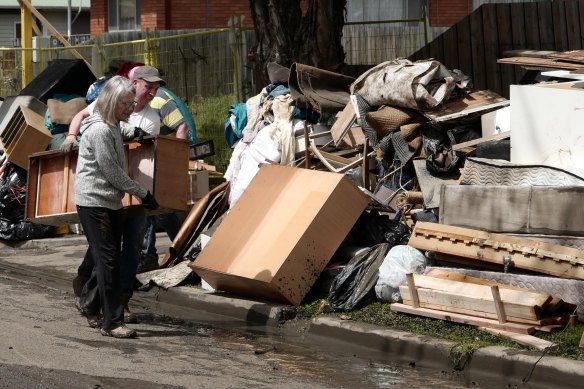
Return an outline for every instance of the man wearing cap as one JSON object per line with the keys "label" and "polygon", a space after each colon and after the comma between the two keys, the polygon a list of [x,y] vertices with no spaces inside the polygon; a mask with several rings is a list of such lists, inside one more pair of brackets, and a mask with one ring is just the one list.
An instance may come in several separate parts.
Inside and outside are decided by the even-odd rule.
{"label": "man wearing cap", "polygon": [[[140,66],[133,69],[129,75],[130,80],[136,91],[136,95],[134,103],[134,110],[122,128],[122,132],[125,139],[138,138],[148,135],[157,136],[160,132],[160,120],[157,112],[149,104],[156,95],[158,89],[164,82],[156,68],[149,66]],[[136,271],[141,258],[141,252],[146,225],[146,215],[142,210],[138,210],[131,215],[126,215],[123,230],[121,262],[121,283],[126,311],[128,311],[127,304],[133,293]],[[73,119],[69,127],[67,138],[59,150],[65,154],[70,152],[77,143],[76,139],[80,129],[81,123],[84,119],[93,113],[95,102],[78,113]],[[94,266],[93,258],[87,253],[78,269],[78,275],[73,281],[73,286],[76,297],[80,294],[85,282],[89,279]],[[129,323],[135,322],[135,318],[131,316],[124,320]]]}

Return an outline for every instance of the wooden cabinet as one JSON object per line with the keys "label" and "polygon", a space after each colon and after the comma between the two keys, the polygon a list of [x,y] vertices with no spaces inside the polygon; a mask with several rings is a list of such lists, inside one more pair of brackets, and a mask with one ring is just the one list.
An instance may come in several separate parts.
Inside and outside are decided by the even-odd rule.
{"label": "wooden cabinet", "polygon": [[[127,174],[146,189],[152,192],[161,208],[153,213],[159,213],[171,211],[186,211],[188,199],[188,141],[162,136],[142,143],[132,142],[125,144]],[[77,152],[65,156],[58,151],[48,151],[34,154],[29,157],[28,172],[28,186],[25,213],[26,219],[40,224],[55,225],[78,223],[75,201],[74,182],[77,163]],[[126,194],[123,200],[124,207],[142,206],[140,199]]]}
{"label": "wooden cabinet", "polygon": [[28,167],[27,159],[29,154],[41,151],[46,149],[52,139],[52,135],[45,127],[43,121],[43,117],[24,105],[20,105],[15,111],[0,135],[0,141],[9,161],[24,169]]}

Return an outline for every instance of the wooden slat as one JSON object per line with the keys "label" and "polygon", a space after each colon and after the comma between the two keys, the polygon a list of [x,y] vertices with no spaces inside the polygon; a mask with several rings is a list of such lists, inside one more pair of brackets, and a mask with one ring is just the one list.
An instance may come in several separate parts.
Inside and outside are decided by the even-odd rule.
{"label": "wooden slat", "polygon": [[483,25],[482,10],[486,7],[481,7],[470,14],[470,20],[471,53],[472,57],[473,69],[472,78],[476,88],[481,89],[486,89],[487,82],[486,78],[486,74],[484,45],[484,41],[482,25]]}
{"label": "wooden slat", "polygon": [[579,2],[575,1],[564,1],[566,12],[566,25],[568,41],[568,50],[576,50],[582,48],[581,41],[581,31],[579,9]]}
{"label": "wooden slat", "polygon": [[556,344],[552,342],[530,335],[513,333],[513,332],[496,329],[485,327],[478,327],[480,330],[499,336],[509,339],[515,342],[525,346],[536,348],[540,350],[551,348],[556,346]]}
{"label": "wooden slat", "polygon": [[545,58],[517,57],[511,57],[507,58],[501,58],[497,60],[498,63],[503,64],[508,64],[519,65],[538,68],[563,69],[570,70],[576,70],[581,69],[583,65],[568,62]]}
{"label": "wooden slat", "polygon": [[487,286],[497,285],[499,288],[503,288],[517,290],[526,290],[524,289],[483,279],[466,275],[461,273],[435,268],[425,274],[431,277],[445,279],[455,281],[470,283]]}
{"label": "wooden slat", "polygon": [[526,26],[525,30],[526,42],[525,48],[535,50],[541,50],[538,27],[537,24],[538,20],[537,7],[537,3],[524,3],[524,10]]}
{"label": "wooden slat", "polygon": [[497,108],[506,106],[510,104],[509,100],[489,90],[473,91],[459,98],[451,99],[443,104],[437,109],[422,112],[426,117],[434,121],[441,122],[450,120],[473,114],[487,112]]}
{"label": "wooden slat", "polygon": [[537,8],[537,12],[539,29],[539,33],[540,49],[545,50],[552,50],[556,49],[554,43],[553,16],[551,8],[551,2],[538,2],[534,4],[536,4]]}
{"label": "wooden slat", "polygon": [[[486,298],[482,297],[475,297],[468,295],[451,292],[422,288],[417,285],[418,302],[419,306],[431,308],[431,305],[440,306],[442,310],[452,312],[462,313],[474,316],[479,316],[497,320],[499,318],[492,295]],[[520,304],[508,303],[502,303],[510,321],[526,320],[532,323],[538,323],[539,318],[537,316],[534,307]],[[414,301],[413,297],[408,286],[399,286],[401,298],[405,301]]]}
{"label": "wooden slat", "polygon": [[509,138],[511,135],[511,131],[507,131],[488,136],[457,144],[452,146],[452,151],[465,151],[469,148],[474,149],[474,145],[475,146],[482,143]]}
{"label": "wooden slat", "polygon": [[396,303],[390,305],[390,309],[395,312],[405,313],[453,322],[471,325],[481,327],[486,327],[500,329],[517,333],[532,334],[536,331],[533,326],[510,322],[502,324],[497,322],[499,321],[448,312],[443,312],[435,310],[423,308],[416,308],[402,304]]}
{"label": "wooden slat", "polygon": [[[497,313],[485,312],[474,309],[466,309],[451,305],[440,305],[439,303],[420,301],[420,307],[440,311],[457,313],[465,315],[489,319],[498,321]],[[508,320],[511,322],[534,326],[538,327],[558,324],[556,318],[546,318],[535,320],[533,320],[517,317],[507,315]],[[412,300],[407,299],[403,299],[403,304],[413,306]]]}
{"label": "wooden slat", "polygon": [[484,89],[488,89],[496,93],[501,94],[502,92],[501,82],[500,65],[494,60],[498,55],[500,51],[499,46],[499,42],[497,26],[497,20],[496,7],[482,7],[484,46],[485,65],[486,77],[486,85]]}
{"label": "wooden slat", "polygon": [[[511,20],[512,30],[511,28],[512,35],[513,49],[523,49],[527,48],[526,46],[525,25],[525,19],[523,9],[523,3],[513,3],[509,5],[510,9]],[[520,80],[525,72],[526,71],[518,67],[515,67],[515,79]]]}
{"label": "wooden slat", "polygon": [[[447,46],[454,45],[458,47],[458,57],[459,69],[465,74],[472,78],[474,70],[471,48],[470,25],[470,16],[465,16],[457,25],[456,33],[457,32],[456,41],[447,44]],[[473,79],[473,83],[477,89],[476,81]]]}
{"label": "wooden slat", "polygon": [[349,102],[341,112],[331,127],[330,132],[335,145],[338,146],[344,137],[347,133],[349,129],[355,121],[356,115],[351,102]]}
{"label": "wooden slat", "polygon": [[565,2],[551,2],[552,9],[552,13],[554,36],[554,46],[555,50],[562,51],[568,50],[567,30],[566,25]]}
{"label": "wooden slat", "polygon": [[443,47],[444,55],[443,64],[449,69],[461,69],[459,62],[458,57],[458,45],[454,44],[450,44],[447,42],[456,42],[457,36],[457,28],[458,24],[456,24],[443,33],[442,38],[445,42]]}
{"label": "wooden slat", "polygon": [[[493,301],[492,297],[491,286],[482,285],[471,283],[455,281],[427,276],[415,274],[413,276],[417,288],[423,288],[446,292],[470,297],[476,299],[481,299],[487,301]],[[519,306],[525,306],[529,307],[542,306],[551,301],[552,297],[547,294],[524,290],[508,289],[500,289],[500,297],[504,303],[515,304]]]}
{"label": "wooden slat", "polygon": [[[497,29],[499,44],[498,49],[502,52],[513,49],[512,34],[508,33],[512,30],[510,7],[506,4],[496,4]],[[499,65],[500,69],[501,83],[502,88],[501,95],[509,99],[510,94],[509,85],[516,83],[514,67],[507,65]]]}
{"label": "wooden slat", "polygon": [[507,321],[507,316],[505,307],[501,299],[498,287],[496,285],[492,285],[494,286],[491,286],[491,290],[495,307],[496,309],[497,317],[499,321],[499,323],[506,323]]}

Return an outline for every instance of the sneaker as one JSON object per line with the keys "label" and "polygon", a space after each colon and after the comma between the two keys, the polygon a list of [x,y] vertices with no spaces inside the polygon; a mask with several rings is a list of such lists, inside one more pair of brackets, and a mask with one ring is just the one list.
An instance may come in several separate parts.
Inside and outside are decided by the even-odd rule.
{"label": "sneaker", "polygon": [[101,328],[100,332],[104,336],[110,336],[116,338],[134,338],[138,335],[137,334],[135,330],[129,328],[123,324],[119,326],[112,329],[107,329]]}
{"label": "sneaker", "polygon": [[91,328],[100,328],[102,324],[102,319],[100,315],[86,315],[88,324]]}
{"label": "sneaker", "polygon": [[82,291],[85,284],[88,280],[88,278],[78,275],[72,280],[72,283],[73,289],[75,297],[80,297]]}

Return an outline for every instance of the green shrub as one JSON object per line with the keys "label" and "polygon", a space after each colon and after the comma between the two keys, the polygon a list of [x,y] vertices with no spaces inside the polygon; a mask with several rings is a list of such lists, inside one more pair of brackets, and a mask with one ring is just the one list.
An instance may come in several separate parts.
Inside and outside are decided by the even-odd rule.
{"label": "green shrub", "polygon": [[225,96],[202,98],[198,99],[190,104],[189,108],[195,119],[197,130],[197,135],[199,142],[210,140],[214,140],[215,152],[214,156],[205,158],[205,162],[216,166],[218,172],[225,172],[232,151],[227,145],[224,136],[224,125],[230,105],[236,101],[234,95],[227,95]]}

